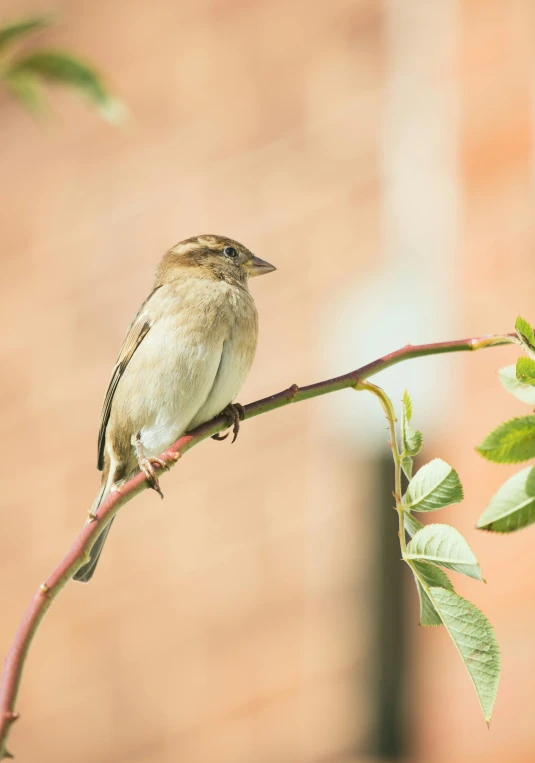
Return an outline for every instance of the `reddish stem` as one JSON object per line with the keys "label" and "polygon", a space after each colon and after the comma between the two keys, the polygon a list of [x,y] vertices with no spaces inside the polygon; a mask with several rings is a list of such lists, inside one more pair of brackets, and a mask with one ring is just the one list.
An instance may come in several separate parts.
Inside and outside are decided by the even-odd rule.
{"label": "reddish stem", "polygon": [[[20,715],[14,710],[20,686],[25,661],[33,639],[46,613],[56,597],[78,569],[88,560],[90,550],[101,531],[124,505],[148,486],[144,475],[140,473],[126,483],[120,490],[110,493],[98,509],[96,520],[86,523],[67,554],[34,595],[18,627],[4,663],[0,687],[0,759],[14,757],[6,750],[6,741],[13,723]],[[408,345],[345,375],[300,388],[296,384],[274,395],[245,406],[245,418],[250,418],[286,405],[343,389],[355,387],[358,381],[365,379],[392,365],[410,358],[453,352],[477,350],[482,348],[519,342],[515,333],[415,346]],[[159,457],[169,466],[173,466],[183,454],[200,442],[228,426],[227,416],[219,416],[183,436]],[[164,471],[158,466],[158,473]]]}

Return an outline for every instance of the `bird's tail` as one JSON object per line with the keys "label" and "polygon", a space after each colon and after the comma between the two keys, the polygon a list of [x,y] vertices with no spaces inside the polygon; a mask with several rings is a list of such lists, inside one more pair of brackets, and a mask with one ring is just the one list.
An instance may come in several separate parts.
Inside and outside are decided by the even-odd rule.
{"label": "bird's tail", "polygon": [[[113,522],[113,518],[99,536],[93,546],[90,552],[90,557],[89,561],[77,570],[73,577],[74,580],[81,582],[89,582],[93,575],[107,536]],[[108,494],[110,489],[105,482],[101,487],[96,497],[91,510],[92,513],[96,511]]]}

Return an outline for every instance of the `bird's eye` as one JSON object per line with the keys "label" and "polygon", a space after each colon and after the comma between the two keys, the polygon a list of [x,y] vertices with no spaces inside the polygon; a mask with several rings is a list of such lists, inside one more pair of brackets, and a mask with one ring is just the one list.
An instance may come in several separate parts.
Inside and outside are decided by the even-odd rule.
{"label": "bird's eye", "polygon": [[223,254],[228,257],[235,258],[239,255],[237,251],[234,247],[228,246],[223,249]]}

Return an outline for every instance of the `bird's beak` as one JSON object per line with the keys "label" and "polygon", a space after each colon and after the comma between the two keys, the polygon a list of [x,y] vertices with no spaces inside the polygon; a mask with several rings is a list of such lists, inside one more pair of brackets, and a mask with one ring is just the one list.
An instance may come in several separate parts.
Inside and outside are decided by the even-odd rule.
{"label": "bird's beak", "polygon": [[269,273],[276,270],[276,267],[265,261],[255,256],[254,256],[245,264],[248,272],[249,277],[253,277]]}

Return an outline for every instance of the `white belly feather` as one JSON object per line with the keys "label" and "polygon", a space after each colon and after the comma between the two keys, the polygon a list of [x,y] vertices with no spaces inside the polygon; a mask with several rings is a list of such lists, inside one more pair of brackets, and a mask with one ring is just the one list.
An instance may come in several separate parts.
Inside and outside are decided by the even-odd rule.
{"label": "white belly feather", "polygon": [[221,305],[211,321],[199,306],[168,313],[156,321],[130,360],[128,371],[120,381],[121,398],[125,405],[127,417],[140,434],[143,447],[147,456],[158,455],[187,431],[219,414],[236,397],[248,374],[255,354],[257,333],[257,315],[249,292],[230,293],[226,284],[220,287]]}

